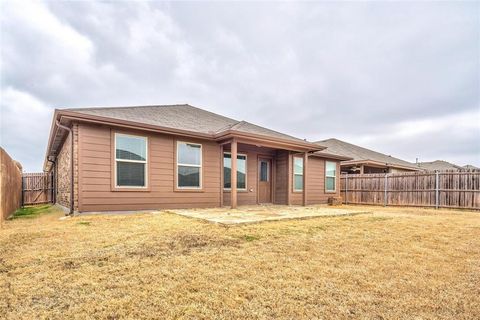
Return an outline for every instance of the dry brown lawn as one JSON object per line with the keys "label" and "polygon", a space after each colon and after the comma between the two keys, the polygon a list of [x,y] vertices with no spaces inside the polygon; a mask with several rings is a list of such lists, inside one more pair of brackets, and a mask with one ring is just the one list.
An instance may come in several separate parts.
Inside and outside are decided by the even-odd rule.
{"label": "dry brown lawn", "polygon": [[425,319],[478,319],[480,310],[480,212],[396,208],[390,209],[368,207],[374,214],[272,222],[250,225],[225,227],[166,213],[155,214],[83,216],[60,220],[62,213],[55,211],[33,218],[6,221],[0,231],[0,316],[9,319],[82,319],[89,318],[112,319],[135,318],[186,319]]}

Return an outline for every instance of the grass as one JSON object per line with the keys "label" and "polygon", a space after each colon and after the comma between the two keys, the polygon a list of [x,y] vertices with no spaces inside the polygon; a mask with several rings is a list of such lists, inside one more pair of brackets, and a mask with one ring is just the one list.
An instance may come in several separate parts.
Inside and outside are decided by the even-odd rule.
{"label": "grass", "polygon": [[260,237],[253,235],[245,235],[241,238],[248,242],[255,241],[260,239]]}
{"label": "grass", "polygon": [[52,205],[48,204],[45,205],[30,206],[26,206],[19,209],[14,213],[10,219],[27,218],[33,218],[43,214],[49,213],[56,210]]}
{"label": "grass", "polygon": [[161,318],[168,319],[346,319],[475,319],[480,312],[480,213],[465,211],[369,207],[373,215],[282,221],[231,227],[227,228],[167,213],[158,214],[86,216],[58,220],[64,213],[50,209],[49,213],[35,215],[33,219],[16,219],[5,222],[0,234],[0,315],[7,319]]}

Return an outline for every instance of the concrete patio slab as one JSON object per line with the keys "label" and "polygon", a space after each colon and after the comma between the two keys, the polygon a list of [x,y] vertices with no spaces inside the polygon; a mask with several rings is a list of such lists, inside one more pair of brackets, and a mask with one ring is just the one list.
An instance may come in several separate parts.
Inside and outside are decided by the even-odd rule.
{"label": "concrete patio slab", "polygon": [[232,225],[250,223],[255,223],[265,221],[271,221],[289,219],[301,219],[317,217],[342,216],[361,214],[370,212],[363,210],[345,209],[338,207],[330,207],[325,205],[307,206],[264,205],[257,205],[255,206],[242,206],[235,209],[230,209],[229,207],[201,209],[183,209],[167,210],[169,212],[192,218],[200,219],[215,223],[227,225]]}

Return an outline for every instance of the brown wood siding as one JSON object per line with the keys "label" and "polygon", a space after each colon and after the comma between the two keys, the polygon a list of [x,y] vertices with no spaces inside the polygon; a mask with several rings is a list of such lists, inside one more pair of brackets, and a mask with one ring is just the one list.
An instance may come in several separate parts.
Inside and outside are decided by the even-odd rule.
{"label": "brown wood siding", "polygon": [[[307,184],[308,195],[307,204],[322,204],[327,203],[328,198],[334,196],[340,196],[340,177],[339,168],[340,170],[339,162],[337,161],[328,160],[316,157],[309,157],[308,162],[308,175],[306,180]],[[336,162],[337,164],[336,192],[325,192],[325,162],[327,161]]]}
{"label": "brown wood siding", "polygon": [[79,160],[79,181],[81,181],[79,211],[141,210],[146,209],[188,208],[195,207],[219,207],[220,175],[220,146],[214,142],[183,138],[178,140],[201,143],[203,150],[203,189],[199,191],[174,191],[175,180],[174,178],[175,166],[174,158],[176,137],[167,135],[133,131],[128,131],[129,134],[144,136],[148,137],[149,150],[148,159],[148,191],[119,191],[112,189],[112,179],[113,171],[112,167],[113,151],[111,132],[114,128],[84,124],[80,124],[78,128],[80,145]]}
{"label": "brown wood siding", "polygon": [[[304,178],[307,185],[307,205],[312,204],[326,204],[329,197],[340,196],[340,165],[338,161],[334,160],[329,160],[317,157],[310,156],[308,159],[308,171],[306,179]],[[336,192],[325,192],[325,161],[336,162],[337,167]],[[292,180],[290,191],[290,205],[302,205],[303,201],[303,192],[293,192],[293,182]],[[293,170],[293,155],[289,155],[290,162],[289,164],[291,173]],[[293,174],[291,174],[289,178],[293,179]]]}
{"label": "brown wood siding", "polygon": [[276,156],[276,168],[275,199],[275,204],[287,204],[288,200],[287,198],[288,188],[288,151],[282,150],[278,150]]}

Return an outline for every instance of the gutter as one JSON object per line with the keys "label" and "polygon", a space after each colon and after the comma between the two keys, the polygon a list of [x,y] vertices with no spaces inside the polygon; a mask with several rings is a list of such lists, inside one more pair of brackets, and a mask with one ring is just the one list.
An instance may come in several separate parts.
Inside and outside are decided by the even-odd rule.
{"label": "gutter", "polygon": [[280,145],[286,147],[294,148],[307,151],[318,151],[326,149],[326,147],[316,144],[308,142],[287,140],[282,138],[277,138],[260,134],[255,134],[243,132],[232,130],[227,131],[221,132],[214,135],[213,138],[217,142],[222,140],[235,138],[248,140],[258,142],[260,143],[265,142],[272,144]]}
{"label": "gutter", "polygon": [[386,167],[390,167],[402,169],[405,169],[413,171],[423,171],[423,169],[418,167],[412,166],[411,167],[404,165],[398,165],[396,164],[377,161],[366,159],[364,160],[356,160],[346,161],[342,162],[342,165],[346,165],[369,164],[375,166]]}
{"label": "gutter", "polygon": [[69,215],[73,215],[74,211],[74,140],[73,133],[72,129],[68,127],[63,125],[57,120],[55,123],[57,127],[61,128],[68,131],[70,133],[71,137],[71,145],[70,166],[71,172],[70,183],[70,202]]}

